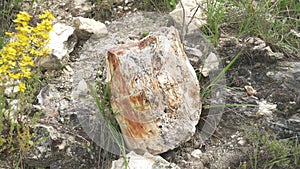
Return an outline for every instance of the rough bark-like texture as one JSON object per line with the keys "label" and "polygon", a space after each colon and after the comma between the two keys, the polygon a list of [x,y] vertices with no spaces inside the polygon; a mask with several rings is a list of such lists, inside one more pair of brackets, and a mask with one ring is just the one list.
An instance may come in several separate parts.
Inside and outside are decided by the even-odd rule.
{"label": "rough bark-like texture", "polygon": [[107,62],[107,75],[110,83],[111,97],[111,103],[114,113],[118,113],[116,117],[121,129],[126,142],[129,149],[141,154],[147,151],[153,154],[158,154],[176,148],[183,142],[188,141],[195,131],[195,126],[198,122],[201,111],[200,89],[196,74],[187,57],[182,47],[178,33],[176,29],[172,27],[170,28],[164,27],[157,32],[150,35],[139,42],[116,47],[108,51]]}

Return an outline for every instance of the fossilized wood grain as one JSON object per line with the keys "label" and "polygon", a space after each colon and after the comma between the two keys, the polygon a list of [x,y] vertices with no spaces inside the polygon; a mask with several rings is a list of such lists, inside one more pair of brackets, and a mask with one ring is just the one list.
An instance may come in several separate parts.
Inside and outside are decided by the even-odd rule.
{"label": "fossilized wood grain", "polygon": [[158,154],[176,148],[182,143],[190,139],[195,131],[195,126],[198,122],[201,111],[200,90],[199,83],[197,79],[195,71],[189,62],[181,44],[177,30],[172,27],[170,28],[164,27],[139,42],[118,46],[108,51],[107,58],[107,77],[110,84],[111,100],[111,104],[124,137],[128,148],[139,153],[147,151],[153,154]]}

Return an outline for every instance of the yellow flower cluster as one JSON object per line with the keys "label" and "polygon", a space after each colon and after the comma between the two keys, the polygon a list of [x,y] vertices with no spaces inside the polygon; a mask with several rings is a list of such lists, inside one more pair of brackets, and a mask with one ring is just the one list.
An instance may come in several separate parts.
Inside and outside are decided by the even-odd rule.
{"label": "yellow flower cluster", "polygon": [[27,12],[20,12],[17,16],[17,18],[13,21],[16,25],[16,33],[6,32],[6,33],[11,39],[11,41],[3,47],[3,48],[0,52],[0,82],[4,82],[10,80],[18,80],[19,84],[18,88],[22,93],[26,89],[26,85],[21,81],[26,78],[31,78],[32,73],[31,71],[34,66],[34,61],[36,57],[46,56],[50,54],[50,50],[47,46],[50,38],[48,33],[53,29],[52,22],[54,18],[51,12],[47,10],[38,16],[42,20],[34,27],[30,26],[29,24],[31,17]]}

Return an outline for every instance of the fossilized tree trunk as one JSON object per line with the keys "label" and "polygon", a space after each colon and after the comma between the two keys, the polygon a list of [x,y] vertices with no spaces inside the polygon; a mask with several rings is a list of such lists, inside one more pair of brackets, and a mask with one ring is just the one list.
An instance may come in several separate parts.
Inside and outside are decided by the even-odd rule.
{"label": "fossilized tree trunk", "polygon": [[201,111],[200,89],[196,74],[187,57],[183,49],[177,30],[173,27],[169,28],[165,27],[148,36],[139,42],[118,46],[108,51],[107,58],[107,76],[110,84],[111,98],[111,103],[114,113],[117,113],[116,118],[119,124],[128,148],[141,154],[146,151],[156,155],[177,147],[182,143],[188,141],[195,131],[195,127],[198,122]]}

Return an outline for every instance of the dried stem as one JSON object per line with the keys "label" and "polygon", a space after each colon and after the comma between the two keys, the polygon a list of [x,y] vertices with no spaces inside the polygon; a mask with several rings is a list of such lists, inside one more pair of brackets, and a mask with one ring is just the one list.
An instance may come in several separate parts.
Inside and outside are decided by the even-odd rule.
{"label": "dried stem", "polygon": [[183,32],[188,29],[186,29],[185,20],[185,9],[183,5],[181,0],[179,1],[182,8],[183,16],[183,21],[182,25],[183,25],[181,29],[181,38],[182,42],[184,42],[185,34],[187,32]]}
{"label": "dried stem", "polygon": [[200,5],[197,5],[197,7],[190,20],[186,27],[186,32],[188,32],[188,28],[195,16],[200,7]]}

